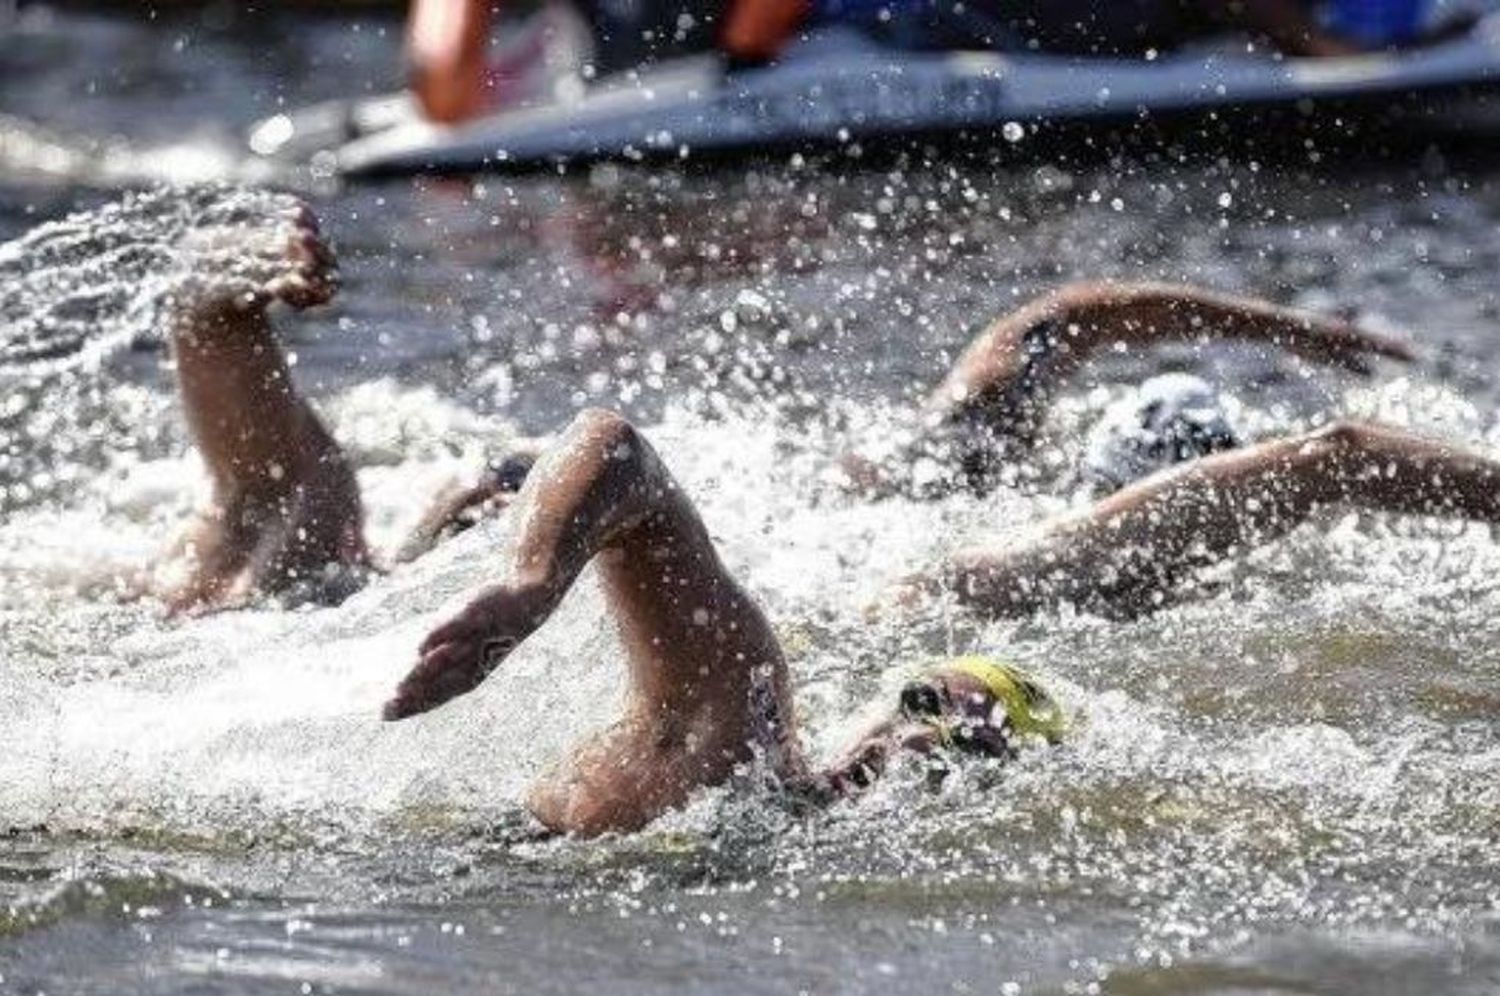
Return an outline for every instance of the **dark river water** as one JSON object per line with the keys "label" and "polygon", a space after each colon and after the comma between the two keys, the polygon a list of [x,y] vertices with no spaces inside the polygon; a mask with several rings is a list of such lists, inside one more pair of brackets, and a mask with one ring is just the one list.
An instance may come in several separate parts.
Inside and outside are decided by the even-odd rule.
{"label": "dark river water", "polygon": [[[1267,135],[1267,154],[1170,149],[870,150],[823,159],[782,155],[708,169],[598,166],[554,174],[337,185],[302,174],[271,177],[237,151],[247,123],[290,106],[396,84],[398,22],[385,16],[250,16],[222,3],[204,13],[104,16],[30,6],[0,45],[0,240],[154,183],[228,179],[295,186],[315,209],[341,258],[344,287],[334,306],[281,320],[297,376],[359,468],[374,544],[388,550],[436,488],[589,404],[621,408],[641,423],[701,508],[727,562],[777,621],[814,751],[828,753],[917,661],[969,648],[1007,655],[1040,673],[1079,718],[1069,742],[998,769],[974,765],[932,789],[920,769],[900,769],[864,798],[803,816],[745,788],[710,792],[638,835],[592,842],[538,840],[520,805],[527,783],[574,739],[609,720],[621,689],[620,650],[591,580],[482,690],[421,721],[383,726],[377,708],[428,627],[491,574],[505,520],[469,532],[331,609],[251,610],[183,621],[100,595],[99,578],[150,556],[203,495],[155,325],[151,269],[101,274],[99,312],[65,330],[99,346],[99,363],[15,365],[4,371],[0,448],[0,994],[612,992],[1277,994],[1496,993],[1500,982],[1500,545],[1485,527],[1335,514],[1220,572],[1205,597],[1131,624],[1069,612],[991,624],[941,605],[899,624],[862,611],[884,584],[965,541],[1015,531],[1079,500],[1066,486],[1088,422],[1146,372],[1185,368],[1227,386],[1243,424],[1262,435],[1342,415],[1377,418],[1485,449],[1499,444],[1500,170],[1482,138],[1414,135],[1338,142]],[[1351,310],[1415,343],[1420,361],[1360,381],[1240,347],[1104,357],[1071,385],[1050,426],[1037,487],[934,501],[853,502],[829,482],[831,459],[847,446],[875,446],[988,318],[1061,281],[1092,276],[1187,281],[1321,310]],[[42,267],[0,253],[13,324],[60,292]]]}

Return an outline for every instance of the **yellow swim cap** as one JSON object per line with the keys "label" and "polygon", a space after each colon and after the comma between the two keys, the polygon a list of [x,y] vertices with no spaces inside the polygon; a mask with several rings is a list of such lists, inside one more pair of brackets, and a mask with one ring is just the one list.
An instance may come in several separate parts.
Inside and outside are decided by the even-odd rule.
{"label": "yellow swim cap", "polygon": [[1053,743],[1061,739],[1068,726],[1063,710],[1042,688],[1019,669],[1009,664],[978,655],[965,655],[946,662],[933,669],[937,672],[954,671],[968,675],[983,684],[1005,710],[1011,728],[1016,734],[1040,736]]}

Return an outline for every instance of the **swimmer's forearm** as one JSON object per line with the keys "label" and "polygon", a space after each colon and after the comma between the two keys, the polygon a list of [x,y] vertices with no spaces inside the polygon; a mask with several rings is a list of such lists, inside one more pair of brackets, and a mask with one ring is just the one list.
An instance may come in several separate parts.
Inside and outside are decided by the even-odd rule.
{"label": "swimmer's forearm", "polygon": [[298,481],[336,468],[342,455],[309,406],[296,393],[287,361],[272,329],[266,308],[276,299],[300,309],[328,302],[337,290],[337,263],[332,251],[319,234],[316,218],[300,204],[280,217],[267,219],[265,229],[234,229],[227,233],[201,233],[192,250],[211,262],[222,255],[224,271],[180,287],[168,323],[179,388],[189,428],[221,495],[272,496],[285,493]]}
{"label": "swimmer's forearm", "polygon": [[1096,609],[1137,613],[1161,608],[1171,590],[1199,569],[1287,534],[1320,508],[1345,507],[1400,514],[1434,515],[1500,524],[1500,461],[1392,427],[1340,422],[1309,432],[1199,459],[1140,481],[1099,502],[1083,515],[1060,522],[1028,542],[960,551],[945,567],[943,580],[967,605],[998,616],[1023,615],[1055,604],[1072,603]]}
{"label": "swimmer's forearm", "polygon": [[[675,523],[696,523],[696,516],[684,514],[685,499],[647,440],[620,416],[602,410],[583,412],[529,474],[516,500],[519,531],[515,541],[514,576],[517,581],[557,591],[560,596],[595,555],[617,543],[628,531],[650,526],[654,516],[672,516]],[[706,534],[701,537],[705,550],[712,550]]]}
{"label": "swimmer's forearm", "polygon": [[930,421],[940,423],[978,413],[994,432],[1024,441],[1032,437],[1053,390],[1091,356],[1117,346],[1145,346],[1163,342],[1225,339],[1270,343],[1313,361],[1368,372],[1372,356],[1408,361],[1415,357],[1407,345],[1338,320],[1255,300],[1186,286],[1152,283],[1074,283],[1058,289],[997,320],[971,344],[925,406]]}
{"label": "swimmer's forearm", "polygon": [[179,389],[189,430],[218,488],[238,492],[275,491],[280,481],[291,482],[303,461],[329,456],[310,452],[309,441],[332,443],[304,401],[296,394],[289,369],[263,308],[241,309],[228,302],[210,302],[201,306],[189,306],[172,323],[172,344]]}
{"label": "swimmer's forearm", "polygon": [[1368,372],[1372,355],[1409,362],[1415,358],[1410,348],[1397,340],[1362,329],[1349,322],[1254,299],[1189,286],[1151,283],[1103,284],[1070,295],[1058,320],[1060,347],[1072,360],[1063,369],[1071,369],[1096,352],[1121,344],[1130,346],[1172,341],[1199,342],[1226,340],[1269,343],[1312,361],[1342,366],[1360,372]]}

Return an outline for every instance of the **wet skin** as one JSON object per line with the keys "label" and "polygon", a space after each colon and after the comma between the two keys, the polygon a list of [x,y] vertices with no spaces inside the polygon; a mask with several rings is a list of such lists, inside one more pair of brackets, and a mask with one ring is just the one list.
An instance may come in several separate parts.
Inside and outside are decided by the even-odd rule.
{"label": "wet skin", "polygon": [[[499,560],[499,580],[421,642],[418,661],[384,708],[390,721],[417,715],[473,690],[548,619],[589,562],[595,562],[627,652],[629,679],[625,706],[617,722],[583,741],[530,792],[529,807],[549,829],[584,835],[636,829],[760,756],[785,786],[821,799],[861,789],[901,750],[932,752],[937,740],[932,724],[896,708],[822,770],[810,767],[800,743],[783,653],[764,614],[721,562],[698,513],[640,431],[616,413],[588,410],[560,435],[513,497],[517,535]],[[1102,613],[1134,614],[1159,607],[1201,568],[1280,536],[1325,508],[1349,507],[1500,522],[1500,463],[1395,429],[1340,423],[1318,430],[1192,461],[1129,486],[1077,516],[1044,525],[1027,542],[973,545],[907,582],[907,593],[950,590],[977,612],[1028,613],[1069,601]],[[259,251],[276,254],[285,266],[252,294],[187,301],[171,330],[184,408],[213,482],[213,502],[169,556],[188,578],[160,591],[174,609],[219,608],[334,571],[370,566],[354,477],[332,437],[295,390],[265,312],[273,300],[303,307],[327,301],[333,291],[333,261],[308,214],[300,213]],[[1127,284],[1067,286],[997,321],[975,341],[926,407],[929,425],[983,428],[989,440],[1025,444],[1033,438],[1046,396],[1092,352],[1111,343],[1222,336],[1265,341],[1310,358],[1365,372],[1375,357],[1410,358],[1406,347],[1341,322],[1188,288]],[[941,719],[964,728],[977,751],[1005,754],[1005,730],[989,719],[996,703],[965,674],[953,671],[932,679]],[[510,506],[515,481],[495,476],[445,497],[423,525],[417,550],[476,508]]]}
{"label": "wet skin", "polygon": [[[172,322],[171,337],[180,393],[189,428],[213,481],[213,497],[143,586],[153,589],[175,611],[226,608],[262,594],[324,584],[375,566],[362,535],[362,510],[352,470],[311,406],[298,394],[266,310],[277,300],[298,309],[327,303],[337,291],[336,262],[306,207],[255,231],[199,234],[200,242],[231,239],[269,275],[249,293],[212,287],[184,299]],[[963,436],[962,477],[970,486],[991,487],[996,467],[1033,443],[1048,403],[1063,380],[1097,351],[1120,344],[1137,347],[1174,339],[1233,338],[1276,346],[1304,358],[1367,374],[1375,358],[1410,359],[1406,346],[1341,321],[1187,287],[1150,284],[1075,283],[1056,290],[997,320],[977,337],[925,404],[922,417],[930,433]],[[474,485],[451,488],[437,498],[394,559],[411,560],[441,538],[509,505],[525,469],[518,474],[486,474]],[[879,468],[850,461],[854,481],[872,493],[900,485]]]}
{"label": "wet skin", "polygon": [[[822,797],[858,790],[879,774],[898,749],[933,750],[933,729],[894,712],[821,771],[811,769],[799,744],[784,658],[764,615],[723,566],[696,511],[641,434],[617,414],[593,410],[578,417],[528,480],[516,502],[517,537],[501,562],[502,582],[482,592],[421,644],[418,662],[385,706],[386,719],[400,720],[425,712],[473,689],[541,626],[590,560],[597,560],[611,614],[624,635],[630,678],[626,705],[617,724],[585,741],[533,788],[529,803],[538,820],[553,830],[584,835],[638,829],[704,785],[718,784],[759,753],[789,788]],[[1068,600],[1103,612],[1134,613],[1157,608],[1197,569],[1279,536],[1321,509],[1345,507],[1446,515],[1500,524],[1500,463],[1393,429],[1340,423],[1321,430],[1191,462],[1128,487],[1082,515],[1045,529],[1032,543],[967,549],[914,582],[926,587],[952,586],[971,608],[994,614],[1030,612]],[[940,681],[943,715],[978,728],[979,740],[1004,753],[1004,734],[976,718],[995,703],[961,674],[946,674]]]}
{"label": "wet skin", "polygon": [[337,290],[336,267],[310,212],[302,208],[244,251],[281,258],[280,272],[246,296],[238,292],[185,297],[171,325],[171,343],[179,390],[191,435],[212,479],[212,498],[166,556],[156,590],[173,610],[222,607],[241,603],[259,592],[284,590],[301,581],[314,581],[331,569],[367,567],[369,560],[362,533],[362,511],[355,479],[340,449],[306,401],[296,393],[285,358],[271,330],[266,308],[276,300],[300,309],[328,302]]}
{"label": "wet skin", "polygon": [[[310,211],[301,206],[285,218],[269,219],[261,230],[199,233],[199,242],[234,238],[237,251],[250,255],[270,276],[248,293],[232,281],[183,294],[171,320],[170,339],[179,392],[190,434],[207,468],[212,485],[211,499],[157,563],[132,585],[160,597],[174,613],[239,606],[259,596],[301,590],[314,597],[346,593],[359,576],[379,567],[364,541],[362,504],[351,466],[311,405],[298,392],[267,311],[276,302],[301,310],[330,302],[338,288],[336,260]],[[439,494],[395,559],[411,559],[449,533],[471,525],[477,515],[502,511],[520,484],[514,475],[487,473],[475,485],[451,488]]]}

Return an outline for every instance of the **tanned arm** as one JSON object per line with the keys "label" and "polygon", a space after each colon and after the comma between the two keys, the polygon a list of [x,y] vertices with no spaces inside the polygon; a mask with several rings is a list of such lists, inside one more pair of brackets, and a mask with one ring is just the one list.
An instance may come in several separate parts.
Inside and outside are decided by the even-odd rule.
{"label": "tanned arm", "polygon": [[627,652],[630,680],[624,712],[616,724],[577,745],[561,766],[534,785],[529,802],[534,814],[552,830],[585,835],[637,829],[667,810],[682,804],[696,787],[720,783],[759,749],[782,779],[805,782],[807,775],[795,732],[784,657],[764,614],[724,567],[698,514],[643,436],[618,415],[597,411],[581,414],[527,477],[513,509],[518,534],[504,560],[503,578],[423,640],[418,663],[384,709],[387,720],[414,716],[473,689],[552,613],[588,562],[596,563]]}
{"label": "tanned arm", "polygon": [[1256,300],[1191,287],[1150,283],[1076,283],[1056,290],[997,320],[971,343],[923,408],[929,424],[976,426],[1025,445],[1033,441],[1055,388],[1095,353],[1118,344],[1137,348],[1163,342],[1233,340],[1270,345],[1315,362],[1342,367],[1361,374],[1369,373],[1375,356],[1410,362],[1415,356],[1405,344],[1341,321]]}
{"label": "tanned arm", "polygon": [[212,480],[212,499],[170,554],[174,561],[158,572],[178,576],[163,592],[173,610],[224,607],[258,592],[277,592],[301,581],[315,582],[327,569],[368,564],[362,533],[362,513],[354,477],[340,450],[309,405],[296,392],[285,357],[273,333],[267,309],[277,299],[300,309],[328,301],[337,287],[334,259],[318,235],[313,215],[299,207],[294,216],[256,228],[194,233],[184,250],[233,260],[234,276],[221,282],[208,278],[181,290],[170,330],[180,396],[191,435]]}
{"label": "tanned arm", "polygon": [[1343,507],[1500,523],[1500,462],[1395,428],[1340,422],[1315,431],[1211,456],[1158,473],[1103,500],[1082,515],[1051,526],[1030,542],[1003,547],[976,547],[962,552],[926,583],[955,591],[961,600],[979,610],[1000,615],[1026,614],[1067,601],[1106,614],[1136,615],[1162,606],[1175,588],[1200,569],[1284,535],[1320,510]]}

